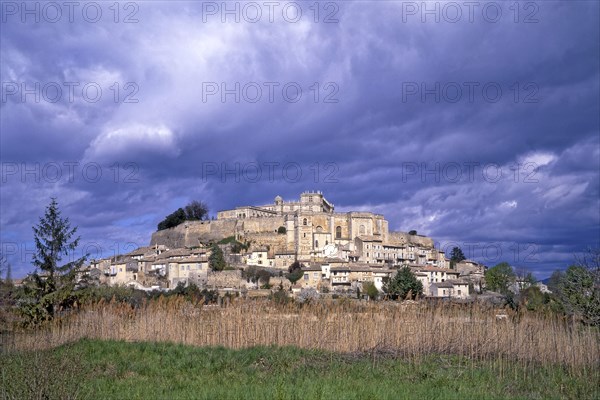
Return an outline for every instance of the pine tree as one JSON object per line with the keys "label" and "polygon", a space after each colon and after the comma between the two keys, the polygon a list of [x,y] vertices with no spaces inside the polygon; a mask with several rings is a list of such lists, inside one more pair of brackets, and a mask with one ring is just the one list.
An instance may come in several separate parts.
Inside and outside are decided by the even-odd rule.
{"label": "pine tree", "polygon": [[211,246],[211,253],[209,259],[209,264],[210,268],[214,271],[222,271],[226,268],[226,264],[223,253],[221,249],[216,243]]}
{"label": "pine tree", "polygon": [[409,267],[406,266],[398,271],[393,278],[384,283],[383,290],[393,298],[398,298],[402,300],[408,298],[412,300],[423,293],[423,285],[412,272]]}
{"label": "pine tree", "polygon": [[79,243],[80,237],[72,239],[77,230],[76,226],[72,229],[68,218],[62,218],[56,199],[52,198],[50,204],[46,209],[44,217],[40,218],[38,225],[33,227],[36,252],[33,256],[33,265],[37,268],[31,277],[27,290],[33,301],[26,305],[24,311],[33,323],[53,318],[56,311],[61,307],[67,306],[72,299],[72,292],[75,286],[77,274],[88,256],[86,255],[76,260],[62,263],[64,257],[75,251]]}

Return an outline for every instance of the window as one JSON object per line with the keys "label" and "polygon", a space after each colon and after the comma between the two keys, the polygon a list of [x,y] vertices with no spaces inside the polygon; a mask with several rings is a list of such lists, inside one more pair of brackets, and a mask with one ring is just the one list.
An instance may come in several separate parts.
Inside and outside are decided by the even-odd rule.
{"label": "window", "polygon": [[457,291],[458,295],[461,295],[461,290],[460,289]]}
{"label": "window", "polygon": [[337,226],[336,229],[336,239],[341,239],[342,231],[341,226]]}
{"label": "window", "polygon": [[304,279],[305,281],[309,280],[309,274],[304,274]]}
{"label": "window", "polygon": [[318,240],[315,240],[315,247],[318,248],[319,247]]}
{"label": "window", "polygon": [[305,217],[303,220],[303,225],[306,226],[307,224],[307,220]]}

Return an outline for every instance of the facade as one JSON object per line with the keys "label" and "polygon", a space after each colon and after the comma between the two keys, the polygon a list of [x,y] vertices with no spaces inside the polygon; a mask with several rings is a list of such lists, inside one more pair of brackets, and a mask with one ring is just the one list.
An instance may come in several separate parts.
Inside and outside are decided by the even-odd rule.
{"label": "facade", "polygon": [[[211,274],[208,267],[209,243],[232,237],[248,246],[246,253],[234,257],[225,249],[226,261],[232,265],[260,267],[286,271],[295,260],[305,265],[304,274],[297,284],[301,288],[308,287],[320,290],[349,290],[365,282],[373,282],[378,290],[382,290],[384,281],[392,276],[399,267],[408,265],[423,285],[425,295],[436,297],[461,297],[469,295],[469,284],[462,279],[471,273],[483,275],[483,266],[467,261],[457,264],[465,271],[451,269],[443,251],[436,249],[432,239],[414,232],[390,232],[388,222],[383,215],[362,211],[336,212],[333,203],[329,202],[321,192],[303,192],[298,201],[285,201],[278,195],[272,204],[258,206],[245,206],[219,212],[215,221],[187,221],[174,228],[156,232],[153,236],[150,246],[137,249],[116,259],[94,264],[103,272],[109,284],[126,284],[139,281],[141,285],[153,285],[159,282],[163,287],[174,288],[181,282],[213,283],[222,273]],[[230,285],[235,285],[233,274]]]}
{"label": "facade", "polygon": [[[272,204],[260,206],[244,206],[218,212],[217,222],[232,223],[236,240],[252,243],[254,245],[245,256],[246,264],[269,266],[285,270],[294,261],[307,262],[323,262],[327,259],[334,258],[349,262],[369,264],[390,267],[407,264],[429,265],[447,269],[449,264],[443,251],[434,248],[433,239],[420,235],[389,231],[389,224],[383,215],[367,212],[335,212],[334,205],[325,198],[322,192],[302,192],[299,201],[285,201],[278,195]],[[258,252],[264,248],[268,248],[266,258],[273,262],[258,264]]]}
{"label": "facade", "polygon": [[429,287],[429,292],[431,297],[461,298],[462,299],[468,298],[470,294],[469,291],[469,286],[467,282],[449,280],[451,281],[437,282],[432,283]]}
{"label": "facade", "polygon": [[461,273],[455,270],[430,266],[413,266],[410,268],[417,278],[423,285],[423,295],[430,297],[439,297],[466,298],[470,296],[469,282],[459,279]]}

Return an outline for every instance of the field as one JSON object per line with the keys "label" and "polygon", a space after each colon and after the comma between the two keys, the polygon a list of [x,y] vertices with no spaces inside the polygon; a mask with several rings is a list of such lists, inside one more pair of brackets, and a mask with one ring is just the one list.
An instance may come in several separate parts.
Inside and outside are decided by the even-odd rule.
{"label": "field", "polygon": [[[23,353],[2,357],[2,398],[14,393],[16,398],[39,398],[35,395],[44,391],[50,398],[189,399],[193,398],[204,399],[226,398],[237,399],[424,399],[496,399],[529,398],[536,399],[569,398],[578,399],[598,397],[599,393],[591,380],[592,376],[573,378],[563,369],[554,367],[538,367],[527,370],[512,367],[509,373],[500,374],[498,367],[489,362],[472,362],[464,358],[449,356],[427,356],[418,361],[398,359],[387,354],[343,354],[314,350],[304,350],[292,347],[257,347],[240,350],[232,350],[221,347],[199,348],[190,346],[162,343],[131,343],[111,341],[83,340],[57,349],[33,353]],[[55,379],[56,372],[60,371],[60,379]]]}
{"label": "field", "polygon": [[24,398],[43,398],[39,393],[47,394],[52,398],[100,398],[249,398],[312,399],[491,398],[572,398],[576,399],[599,398],[600,368],[600,335],[599,330],[538,313],[509,313],[480,305],[373,303],[337,301],[309,304],[279,304],[264,300],[234,302],[226,307],[205,307],[177,298],[150,301],[134,308],[124,303],[101,303],[83,308],[38,330],[2,337],[2,398]]}

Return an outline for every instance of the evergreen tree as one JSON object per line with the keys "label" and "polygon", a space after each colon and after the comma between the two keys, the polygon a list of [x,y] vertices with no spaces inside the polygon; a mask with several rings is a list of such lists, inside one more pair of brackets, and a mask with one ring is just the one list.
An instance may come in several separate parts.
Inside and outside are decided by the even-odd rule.
{"label": "evergreen tree", "polygon": [[68,218],[62,218],[56,199],[52,198],[50,204],[46,209],[44,217],[40,218],[38,225],[33,227],[36,252],[33,256],[33,265],[37,268],[30,278],[26,290],[32,301],[26,304],[23,310],[26,316],[34,323],[53,318],[56,311],[61,307],[68,306],[72,299],[71,295],[76,283],[76,276],[86,259],[87,255],[75,260],[62,264],[63,258],[73,252],[77,248],[80,238],[73,238],[77,230],[76,226],[72,229]]}
{"label": "evergreen tree", "polygon": [[455,262],[453,263],[458,263],[466,259],[466,258],[461,248],[459,247],[453,247],[451,254],[451,261]]}
{"label": "evergreen tree", "polygon": [[209,258],[209,264],[210,268],[214,271],[222,271],[226,268],[226,264],[223,253],[221,249],[216,243],[211,246],[211,254]]}
{"label": "evergreen tree", "polygon": [[413,299],[422,294],[423,292],[423,285],[412,272],[408,266],[405,266],[396,273],[393,278],[385,282],[383,290],[393,298],[406,299]]}
{"label": "evergreen tree", "polygon": [[302,269],[302,268],[306,267],[298,261],[293,262],[288,268],[288,274],[286,274],[286,278],[293,284],[294,284],[303,277],[304,273]]}

